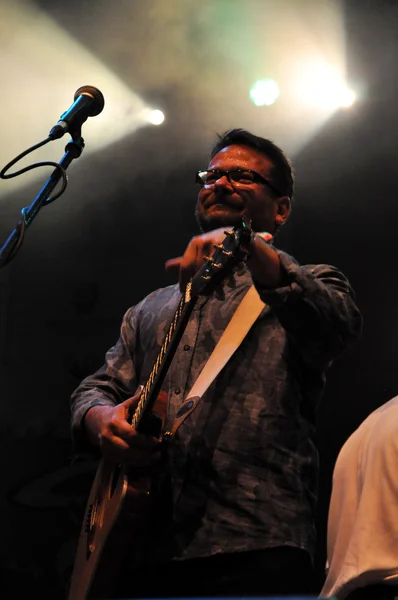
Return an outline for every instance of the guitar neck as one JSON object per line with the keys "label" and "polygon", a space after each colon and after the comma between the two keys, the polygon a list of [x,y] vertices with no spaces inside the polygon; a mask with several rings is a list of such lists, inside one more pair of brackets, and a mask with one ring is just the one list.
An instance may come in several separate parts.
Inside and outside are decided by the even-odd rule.
{"label": "guitar neck", "polygon": [[195,304],[197,297],[191,298],[190,294],[191,290],[191,284],[188,284],[186,291],[182,296],[176,311],[170,323],[168,330],[156,359],[154,363],[149,377],[141,393],[140,400],[132,419],[132,424],[139,432],[146,432],[150,427],[148,420],[172,360]]}
{"label": "guitar neck", "polygon": [[222,244],[216,245],[214,253],[199,270],[188,284],[182,296],[156,359],[154,363],[149,377],[141,393],[139,402],[131,423],[138,431],[152,434],[151,413],[159,393],[166,374],[198,297],[202,293],[207,292],[225,277],[228,272],[232,270],[233,266],[246,255],[251,233],[251,229],[246,221],[242,220],[242,223],[231,231],[226,231],[226,237]]}

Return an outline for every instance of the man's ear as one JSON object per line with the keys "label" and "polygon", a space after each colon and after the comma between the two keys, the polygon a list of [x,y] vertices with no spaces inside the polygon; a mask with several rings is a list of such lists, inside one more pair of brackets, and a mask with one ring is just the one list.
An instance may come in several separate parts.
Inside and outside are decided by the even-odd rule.
{"label": "man's ear", "polygon": [[291,210],[291,199],[287,196],[283,196],[278,198],[277,199],[277,211],[275,215],[275,223],[277,227],[279,227],[284,224],[287,220],[290,214]]}

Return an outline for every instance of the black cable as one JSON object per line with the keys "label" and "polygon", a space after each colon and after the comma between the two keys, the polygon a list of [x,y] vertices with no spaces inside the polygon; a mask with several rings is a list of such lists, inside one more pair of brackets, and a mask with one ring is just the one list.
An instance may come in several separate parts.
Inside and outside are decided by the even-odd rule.
{"label": "black cable", "polygon": [[19,235],[18,234],[18,239],[11,253],[8,258],[8,262],[11,260],[20,248],[22,244],[23,241],[26,228],[26,224],[25,213],[26,207],[21,210],[22,217],[21,221],[19,221],[15,229]]}
{"label": "black cable", "polygon": [[[8,179],[12,178],[39,167],[46,166],[52,166],[61,171],[62,179],[62,184],[60,190],[53,196],[44,201],[43,206],[52,202],[62,195],[66,188],[68,183],[66,171],[59,163],[52,161],[45,161],[34,163],[7,175],[6,172],[14,165],[28,154],[50,142],[53,139],[49,137],[29,148],[21,153],[6,165],[0,172],[0,179]],[[18,239],[7,261],[8,262],[13,258],[21,246],[23,241],[27,223],[25,215],[26,211],[29,207],[26,207],[21,210],[22,217],[15,228],[18,235]]]}
{"label": "black cable", "polygon": [[47,137],[47,138],[24,151],[7,164],[0,172],[0,179],[9,179],[15,177],[33,169],[45,166],[53,166],[61,171],[62,179],[63,180],[61,188],[59,192],[45,201],[44,204],[46,205],[52,202],[59,197],[65,190],[67,186],[67,177],[65,169],[57,162],[49,161],[44,161],[32,164],[8,175],[5,174],[10,168],[28,154],[50,142],[53,138]]}

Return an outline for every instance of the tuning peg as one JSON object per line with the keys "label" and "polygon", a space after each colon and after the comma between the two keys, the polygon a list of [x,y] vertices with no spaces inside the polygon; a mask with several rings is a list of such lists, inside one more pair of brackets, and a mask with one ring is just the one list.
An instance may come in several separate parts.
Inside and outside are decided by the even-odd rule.
{"label": "tuning peg", "polygon": [[221,250],[224,255],[228,256],[232,256],[233,254],[233,252],[231,251],[227,251],[225,250],[223,245],[221,244],[214,244],[214,247],[219,250]]}
{"label": "tuning peg", "polygon": [[211,264],[209,265],[211,268],[215,268],[217,269],[222,268],[222,263],[215,263],[213,258],[210,256],[205,256],[204,255],[203,260],[208,262]]}

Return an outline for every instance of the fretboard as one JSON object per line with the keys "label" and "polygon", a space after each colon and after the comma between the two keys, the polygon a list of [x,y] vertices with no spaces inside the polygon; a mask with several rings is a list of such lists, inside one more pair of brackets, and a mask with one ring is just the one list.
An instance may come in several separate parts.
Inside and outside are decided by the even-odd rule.
{"label": "fretboard", "polygon": [[181,298],[164,339],[162,345],[154,362],[151,372],[141,393],[140,400],[133,416],[131,424],[136,429],[140,431],[145,429],[145,417],[149,414],[153,407],[160,389],[185,328],[186,324],[193,309],[196,298],[191,298],[191,284],[190,282]]}

